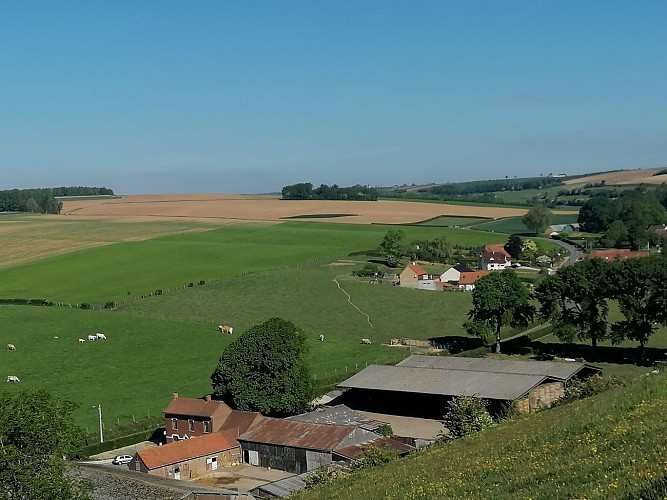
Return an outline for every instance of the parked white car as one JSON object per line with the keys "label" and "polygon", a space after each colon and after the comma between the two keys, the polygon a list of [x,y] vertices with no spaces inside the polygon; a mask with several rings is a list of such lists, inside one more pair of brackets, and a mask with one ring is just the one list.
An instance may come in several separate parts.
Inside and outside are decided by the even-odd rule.
{"label": "parked white car", "polygon": [[127,464],[130,463],[133,457],[130,455],[118,455],[113,459],[112,463],[115,465]]}

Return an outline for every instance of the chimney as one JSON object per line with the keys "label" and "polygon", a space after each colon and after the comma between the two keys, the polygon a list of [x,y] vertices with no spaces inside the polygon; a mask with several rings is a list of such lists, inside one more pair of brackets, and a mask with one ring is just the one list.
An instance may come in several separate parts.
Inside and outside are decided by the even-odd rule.
{"label": "chimney", "polygon": [[174,392],[173,395],[173,399],[178,399],[179,397],[178,392]]}
{"label": "chimney", "polygon": [[206,395],[204,398],[205,401],[211,401],[211,395]]}

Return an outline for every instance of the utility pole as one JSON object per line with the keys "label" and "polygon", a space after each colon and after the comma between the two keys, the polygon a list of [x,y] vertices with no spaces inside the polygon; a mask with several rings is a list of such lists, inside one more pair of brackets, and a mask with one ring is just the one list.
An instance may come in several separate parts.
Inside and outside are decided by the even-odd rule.
{"label": "utility pole", "polygon": [[[100,443],[104,442],[103,434],[103,430],[102,413],[101,406],[99,403],[97,406],[98,411],[99,423],[99,427]],[[95,406],[92,407],[95,408]]]}

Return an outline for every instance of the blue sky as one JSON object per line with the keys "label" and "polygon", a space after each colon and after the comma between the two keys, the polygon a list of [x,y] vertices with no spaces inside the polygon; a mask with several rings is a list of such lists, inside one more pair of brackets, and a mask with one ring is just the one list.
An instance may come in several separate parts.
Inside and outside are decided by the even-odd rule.
{"label": "blue sky", "polygon": [[106,186],[121,194],[149,193],[272,192],[295,182],[384,185],[454,181],[557,173],[579,173],[613,169],[667,167],[667,1],[433,1],[205,0],[61,1],[0,0],[0,189],[77,185]]}

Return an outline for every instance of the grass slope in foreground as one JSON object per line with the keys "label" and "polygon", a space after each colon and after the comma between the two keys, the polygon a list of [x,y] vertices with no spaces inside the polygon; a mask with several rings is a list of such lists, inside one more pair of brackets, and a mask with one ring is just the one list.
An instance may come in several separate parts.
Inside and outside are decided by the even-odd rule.
{"label": "grass slope in foreground", "polygon": [[626,387],[611,390],[592,398],[501,424],[480,434],[421,451],[410,457],[378,468],[366,470],[340,481],[311,490],[296,496],[301,499],[377,498],[396,499],[471,498],[480,499],[504,499],[527,498],[540,499],[571,498],[601,499],[640,498],[661,498],[665,495],[650,497],[641,490],[648,482],[667,478],[667,373],[637,379]]}

